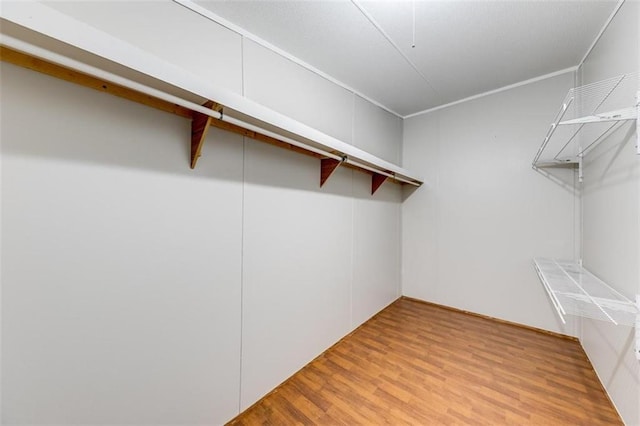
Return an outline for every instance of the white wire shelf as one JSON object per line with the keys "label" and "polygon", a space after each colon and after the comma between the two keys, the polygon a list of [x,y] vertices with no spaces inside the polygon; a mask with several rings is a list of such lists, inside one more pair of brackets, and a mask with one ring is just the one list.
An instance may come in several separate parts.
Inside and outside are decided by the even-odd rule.
{"label": "white wire shelf", "polygon": [[[638,104],[639,74],[635,72],[614,77],[594,83],[573,88],[569,90],[560,107],[547,133],[532,162],[533,167],[540,167],[566,165],[579,165],[581,157],[587,154],[625,122],[631,120],[638,120]],[[638,149],[640,154],[640,145]]]}
{"label": "white wire shelf", "polygon": [[566,324],[565,315],[572,315],[610,322],[618,325],[634,326],[640,310],[636,304],[615,290],[581,266],[574,262],[542,258],[534,258],[534,265],[537,273],[561,320]]}

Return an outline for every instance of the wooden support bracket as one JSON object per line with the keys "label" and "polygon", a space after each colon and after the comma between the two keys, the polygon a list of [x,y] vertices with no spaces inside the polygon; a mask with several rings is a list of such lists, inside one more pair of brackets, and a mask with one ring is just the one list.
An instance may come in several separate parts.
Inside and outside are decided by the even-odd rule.
{"label": "wooden support bracket", "polygon": [[373,195],[386,180],[387,180],[388,176],[379,174],[377,173],[373,173],[372,176],[372,185],[371,194]]}
{"label": "wooden support bracket", "polygon": [[[105,80],[16,51],[0,45],[0,61],[9,63],[96,90],[138,103],[158,110],[178,115],[179,117],[192,118],[190,164],[191,169],[195,168],[198,159],[209,127],[213,127],[261,142],[310,156],[321,160],[321,177],[320,186],[322,187],[327,180],[339,165],[370,174],[370,171],[343,161],[328,158],[324,155],[255,131],[194,111],[188,108]],[[387,178],[387,177],[374,172],[372,180],[372,195]],[[203,106],[222,113],[224,106],[213,101],[208,101]],[[342,156],[341,152],[332,149],[331,154]]]}
{"label": "wooden support bracket", "polygon": [[330,158],[322,158],[321,161],[321,169],[320,184],[321,188],[331,175],[337,168],[342,162],[342,161]]}
{"label": "wooden support bracket", "polygon": [[[197,161],[201,154],[201,150],[209,128],[213,119],[214,118],[196,111],[193,111],[191,127],[191,169],[195,168]],[[212,101],[207,101],[202,105],[213,110],[220,111],[222,106]]]}

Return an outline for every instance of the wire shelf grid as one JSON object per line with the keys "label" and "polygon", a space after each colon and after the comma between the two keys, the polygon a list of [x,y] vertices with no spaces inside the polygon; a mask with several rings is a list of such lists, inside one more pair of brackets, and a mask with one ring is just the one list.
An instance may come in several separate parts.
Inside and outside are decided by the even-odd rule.
{"label": "wire shelf grid", "polygon": [[611,134],[627,120],[637,120],[638,114],[636,95],[640,86],[640,75],[638,71],[618,76],[570,89],[564,99],[548,130],[546,135],[533,160],[533,166],[540,166],[570,164],[577,164],[580,157],[586,155],[599,143]]}
{"label": "wire shelf grid", "polygon": [[565,261],[543,258],[534,258],[534,265],[540,279],[563,323],[566,315],[571,315],[606,321],[622,325],[633,326],[639,313],[638,306],[633,302],[615,290],[584,268],[574,262]]}

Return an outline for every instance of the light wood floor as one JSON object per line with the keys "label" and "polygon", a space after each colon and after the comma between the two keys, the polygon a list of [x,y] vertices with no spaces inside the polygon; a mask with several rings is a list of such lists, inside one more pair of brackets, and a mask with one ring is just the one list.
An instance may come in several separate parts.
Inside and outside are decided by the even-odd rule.
{"label": "light wood floor", "polygon": [[404,424],[421,425],[453,424],[476,425],[526,424],[539,425],[618,425],[622,422],[611,404],[578,342],[408,299],[400,299],[306,366],[273,392],[231,421],[230,425],[287,425],[291,424],[346,425]]}

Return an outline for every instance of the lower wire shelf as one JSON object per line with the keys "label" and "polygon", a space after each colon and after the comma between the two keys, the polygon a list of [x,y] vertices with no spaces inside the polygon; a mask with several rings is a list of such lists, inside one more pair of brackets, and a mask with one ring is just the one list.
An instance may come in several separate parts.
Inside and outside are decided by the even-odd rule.
{"label": "lower wire shelf", "polygon": [[565,315],[571,315],[606,321],[621,325],[634,326],[640,312],[636,304],[609,286],[577,263],[569,261],[563,261],[545,258],[534,258],[535,269],[562,321],[566,324]]}

